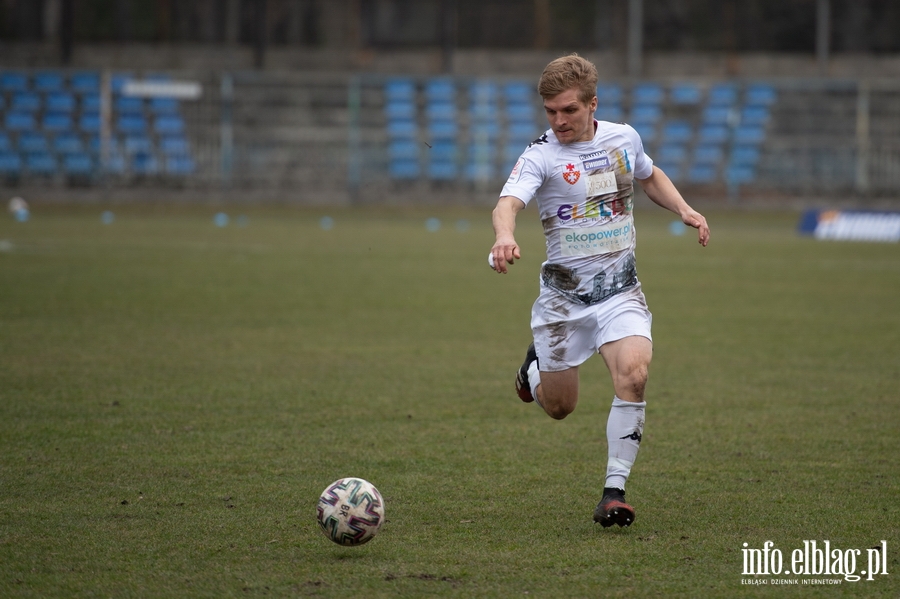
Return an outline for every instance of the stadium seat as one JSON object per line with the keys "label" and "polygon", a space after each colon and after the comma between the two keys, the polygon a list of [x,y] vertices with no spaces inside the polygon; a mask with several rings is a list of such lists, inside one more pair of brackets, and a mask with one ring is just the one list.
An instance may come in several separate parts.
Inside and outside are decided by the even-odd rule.
{"label": "stadium seat", "polygon": [[687,150],[684,145],[676,144],[663,144],[658,150],[656,155],[659,161],[665,163],[680,163],[686,160],[687,156]]}
{"label": "stadium seat", "polygon": [[61,133],[54,138],[52,146],[53,151],[59,154],[70,154],[82,152],[84,151],[84,145],[80,137],[74,133],[69,131]]}
{"label": "stadium seat", "polygon": [[662,129],[662,139],[663,143],[676,142],[685,143],[690,141],[693,136],[693,128],[688,121],[671,121],[665,124]]}
{"label": "stadium seat", "polygon": [[456,163],[451,161],[435,161],[428,164],[428,177],[432,180],[450,181],[456,179],[458,172]]}
{"label": "stadium seat", "polygon": [[661,161],[654,164],[665,173],[673,182],[678,182],[682,179],[683,167],[677,162],[669,162]]}
{"label": "stadium seat", "polygon": [[401,159],[401,160],[393,160],[389,162],[389,173],[391,178],[399,180],[410,180],[419,178],[421,172],[419,164],[417,160]]}
{"label": "stadium seat", "polygon": [[488,181],[495,177],[495,167],[489,162],[480,162],[468,161],[464,169],[464,175],[467,180],[472,181]]}
{"label": "stadium seat", "polygon": [[703,111],[702,118],[705,125],[725,125],[729,124],[731,109],[725,106],[707,106]]}
{"label": "stadium seat", "polygon": [[695,105],[700,103],[701,97],[701,92],[698,86],[691,83],[679,83],[672,86],[670,93],[670,99],[673,104],[678,105]]}
{"label": "stadium seat", "polygon": [[58,168],[57,161],[49,152],[44,151],[26,154],[25,165],[27,171],[33,174],[40,175],[51,175],[57,172]]}
{"label": "stadium seat", "polygon": [[126,153],[131,154],[149,154],[153,149],[153,142],[148,136],[141,134],[133,134],[125,136],[124,147]]}
{"label": "stadium seat", "polygon": [[659,106],[651,105],[640,105],[633,107],[632,112],[631,112],[629,124],[635,127],[639,125],[655,125],[662,118],[662,111]]}
{"label": "stadium seat", "polygon": [[144,134],[147,130],[147,123],[143,116],[132,114],[126,114],[119,116],[116,122],[116,129],[119,133],[128,134]]}
{"label": "stadium seat", "polygon": [[695,148],[693,159],[694,164],[701,165],[718,165],[724,160],[724,153],[721,145],[700,145]]}
{"label": "stadium seat", "polygon": [[418,144],[410,140],[395,140],[390,142],[388,148],[388,155],[390,160],[418,160],[420,148]]}
{"label": "stadium seat", "polygon": [[526,104],[508,104],[506,108],[506,116],[510,121],[527,122],[534,122],[535,118],[535,108],[533,104],[530,103]]}
{"label": "stadium seat", "polygon": [[0,130],[0,152],[6,152],[12,150],[12,143],[8,134]]}
{"label": "stadium seat", "polygon": [[75,176],[83,176],[90,175],[93,171],[93,162],[91,158],[87,153],[78,152],[65,155],[63,158],[63,172],[68,175]]}
{"label": "stadium seat", "polygon": [[695,164],[690,167],[687,176],[687,180],[692,183],[706,184],[714,182],[717,178],[717,173],[715,168],[708,164]]}
{"label": "stadium seat", "polygon": [[517,122],[509,124],[507,135],[507,141],[517,144],[519,154],[524,150],[526,145],[538,138],[542,132],[540,128],[535,125],[534,122]]}
{"label": "stadium seat", "polygon": [[742,125],[765,125],[768,121],[770,117],[770,111],[767,106],[762,106],[756,105],[742,107],[740,121]]}
{"label": "stadium seat", "polygon": [[89,93],[82,96],[81,105],[82,112],[100,112],[101,108],[101,99],[99,94]]}
{"label": "stadium seat", "polygon": [[708,104],[711,106],[723,106],[727,107],[733,105],[737,99],[737,89],[735,85],[728,83],[721,83],[712,86],[708,95]]}
{"label": "stadium seat", "polygon": [[432,140],[436,140],[453,139],[457,137],[458,132],[458,128],[455,121],[436,121],[428,123],[427,127],[427,133]]}
{"label": "stadium seat", "polygon": [[165,167],[166,173],[174,175],[185,175],[192,174],[196,169],[195,163],[192,157],[185,155],[178,156],[169,156],[165,157]]}
{"label": "stadium seat", "polygon": [[66,113],[53,113],[49,112],[44,114],[42,121],[42,127],[45,131],[56,132],[71,130],[73,125],[72,119],[70,115]]}
{"label": "stadium seat", "polygon": [[18,147],[19,151],[23,153],[28,153],[49,152],[49,144],[45,135],[41,133],[33,131],[27,131],[19,134]]}
{"label": "stadium seat", "polygon": [[617,105],[599,105],[594,115],[596,119],[611,122],[622,122],[624,118],[624,113],[621,107]]}
{"label": "stadium seat", "polygon": [[110,83],[111,90],[115,94],[121,94],[122,90],[127,83],[135,78],[132,73],[124,72],[115,73],[111,76]]}
{"label": "stadium seat", "polygon": [[743,125],[736,128],[734,132],[733,139],[736,144],[756,144],[760,143],[764,140],[765,134],[763,127],[760,126],[750,125],[745,126]]}
{"label": "stadium seat", "polygon": [[23,91],[14,93],[11,100],[11,109],[20,112],[36,112],[40,110],[42,105],[41,97],[36,93],[29,91]]}
{"label": "stadium seat", "polygon": [[100,117],[99,113],[87,112],[89,113],[84,113],[79,117],[78,126],[79,130],[85,133],[99,133],[101,128]]}
{"label": "stadium seat", "polygon": [[725,142],[728,140],[729,132],[728,128],[723,125],[707,124],[700,127],[698,134],[698,140],[700,143],[713,144],[720,144]]}
{"label": "stadium seat", "polygon": [[70,88],[75,92],[79,94],[98,94],[100,86],[100,79],[99,74],[92,72],[78,72],[71,75],[70,80]]}
{"label": "stadium seat", "polygon": [[456,119],[456,105],[450,102],[436,101],[427,105],[425,112],[428,119],[432,121],[452,121]]}
{"label": "stadium seat", "polygon": [[37,91],[46,93],[49,92],[55,92],[63,90],[65,83],[63,75],[59,72],[43,71],[35,74],[33,78],[33,88]]}
{"label": "stadium seat", "polygon": [[179,114],[179,102],[176,98],[158,97],[154,97],[149,100],[149,107],[151,112],[158,115],[163,114]]}
{"label": "stadium seat", "polygon": [[159,135],[169,135],[182,134],[185,129],[185,124],[183,119],[177,115],[163,115],[157,117],[154,122],[154,131]]}
{"label": "stadium seat", "polygon": [[632,125],[639,135],[645,148],[656,141],[657,134],[655,125],[651,123],[638,123]]}
{"label": "stadium seat", "polygon": [[495,141],[500,137],[501,129],[499,123],[495,119],[482,122],[470,122],[469,131],[470,139],[474,140],[478,140],[485,143]]}
{"label": "stadium seat", "polygon": [[133,154],[130,164],[130,169],[133,173],[141,175],[151,175],[159,173],[159,165],[155,156],[149,153],[142,153]]}
{"label": "stadium seat", "polygon": [[441,78],[428,80],[425,85],[425,95],[427,102],[446,102],[451,103],[455,101],[456,95],[456,87],[453,79]]}
{"label": "stadium seat", "polygon": [[9,175],[15,175],[20,173],[23,167],[23,163],[18,153],[7,151],[0,151],[0,174]]}
{"label": "stadium seat", "polygon": [[396,101],[414,103],[416,98],[416,90],[414,82],[408,79],[393,79],[386,82],[384,90],[386,102],[391,101]]}
{"label": "stadium seat", "polygon": [[415,104],[409,101],[391,101],[385,105],[385,114],[388,120],[415,120],[417,111]]}
{"label": "stadium seat", "polygon": [[418,127],[414,120],[395,120],[387,122],[387,132],[389,136],[394,139],[416,139],[418,132]]}
{"label": "stadium seat", "polygon": [[0,91],[5,92],[26,92],[29,88],[29,84],[27,75],[17,72],[4,72],[0,74]]}
{"label": "stadium seat", "polygon": [[755,170],[752,166],[730,165],[726,170],[725,177],[727,182],[732,185],[746,184],[755,181]]}
{"label": "stadium seat", "polygon": [[66,92],[55,92],[47,95],[45,99],[45,108],[47,111],[59,113],[70,113],[74,111],[76,107],[75,97],[71,94]]}
{"label": "stadium seat", "polygon": [[597,91],[598,104],[603,105],[619,105],[622,99],[622,87],[616,84],[602,84],[598,86]]}
{"label": "stadium seat", "polygon": [[114,101],[114,107],[117,112],[121,114],[142,114],[143,110],[143,99],[138,97],[124,96],[117,96]]}
{"label": "stadium seat", "polygon": [[643,83],[637,85],[632,89],[631,100],[633,105],[646,105],[659,106],[663,101],[665,95],[663,89],[659,84],[653,83]]}
{"label": "stadium seat", "polygon": [[36,121],[32,113],[14,112],[10,111],[5,114],[4,119],[4,128],[8,131],[14,132],[21,131],[32,131],[36,129]]}
{"label": "stadium seat", "polygon": [[753,84],[746,90],[745,104],[749,106],[770,106],[775,103],[777,96],[775,89],[771,86],[766,84]]}
{"label": "stadium seat", "polygon": [[732,150],[730,160],[731,165],[754,166],[759,162],[760,156],[760,151],[758,147],[754,146],[747,146],[737,145]]}
{"label": "stadium seat", "polygon": [[536,91],[533,85],[529,83],[519,81],[507,82],[502,87],[504,101],[507,105],[512,104],[529,104],[535,101],[534,98]]}
{"label": "stadium seat", "polygon": [[185,137],[178,135],[168,136],[160,138],[158,146],[161,151],[166,155],[174,156],[177,155],[190,155],[190,145],[188,141]]}

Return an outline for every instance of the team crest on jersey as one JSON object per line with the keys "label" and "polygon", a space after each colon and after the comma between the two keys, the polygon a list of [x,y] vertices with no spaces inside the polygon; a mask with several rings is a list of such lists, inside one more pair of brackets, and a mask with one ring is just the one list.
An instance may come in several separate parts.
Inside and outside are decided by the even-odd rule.
{"label": "team crest on jersey", "polygon": [[580,171],[576,170],[574,164],[568,164],[565,171],[563,171],[562,175],[564,179],[568,184],[573,185],[579,180],[581,175]]}

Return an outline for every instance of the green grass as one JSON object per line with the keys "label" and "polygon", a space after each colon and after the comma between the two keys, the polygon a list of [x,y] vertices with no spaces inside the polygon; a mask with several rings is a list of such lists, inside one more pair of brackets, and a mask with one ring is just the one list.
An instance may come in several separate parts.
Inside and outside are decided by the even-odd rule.
{"label": "green grass", "polygon": [[[348,597],[613,597],[900,596],[900,247],[896,244],[818,242],[795,235],[796,214],[711,211],[713,240],[707,249],[667,231],[672,216],[655,207],[638,209],[638,268],[654,317],[655,342],[644,443],[627,490],[638,515],[630,529],[604,530],[590,521],[605,473],[605,421],[613,394],[603,363],[596,357],[582,368],[582,399],[575,413],[559,423],[515,399],[511,380],[530,338],[528,323],[544,246],[534,209],[521,214],[518,237],[525,255],[508,276],[494,275],[485,264],[492,237],[488,209],[335,210],[333,230],[319,228],[321,212],[247,207],[248,226],[213,227],[213,209],[164,206],[118,208],[115,223],[102,225],[99,208],[37,208],[27,224],[0,217],[0,597]],[[759,549],[769,539],[788,557],[807,540],[830,540],[833,548],[864,549],[888,541],[889,575],[839,586],[753,587],[742,584],[742,544]],[[315,526],[315,500],[330,481],[356,475],[374,482],[385,496],[388,521],[377,538],[361,548],[343,548],[330,543]],[[427,216],[442,217],[441,231],[426,231]]]}

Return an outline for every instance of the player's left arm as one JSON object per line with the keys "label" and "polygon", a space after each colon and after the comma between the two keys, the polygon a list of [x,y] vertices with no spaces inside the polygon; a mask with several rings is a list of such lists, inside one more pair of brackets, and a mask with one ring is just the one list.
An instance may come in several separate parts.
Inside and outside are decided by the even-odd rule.
{"label": "player's left arm", "polygon": [[642,187],[650,199],[658,205],[671,211],[679,216],[683,223],[698,230],[698,239],[700,244],[705,247],[708,243],[710,235],[709,227],[704,216],[689,206],[667,175],[660,169],[654,165],[650,176],[644,179],[638,179]]}

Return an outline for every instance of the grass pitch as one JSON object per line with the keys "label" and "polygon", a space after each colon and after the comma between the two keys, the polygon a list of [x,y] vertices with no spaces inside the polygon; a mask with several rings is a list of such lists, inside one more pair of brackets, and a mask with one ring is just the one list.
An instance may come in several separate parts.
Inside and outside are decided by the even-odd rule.
{"label": "grass pitch", "polygon": [[[246,219],[216,228],[211,208],[119,207],[113,224],[101,223],[100,208],[36,209],[27,224],[0,218],[0,597],[347,597],[563,597],[900,596],[900,248],[895,244],[818,242],[795,235],[796,214],[711,211],[712,244],[700,249],[692,233],[670,234],[671,215],[656,207],[637,209],[638,270],[654,316],[655,345],[643,446],[627,489],[638,515],[632,528],[604,530],[590,521],[605,473],[605,422],[613,391],[599,356],[582,367],[581,402],[573,415],[558,423],[515,397],[512,378],[531,336],[528,325],[544,243],[533,207],[520,216],[518,238],[525,255],[508,276],[495,275],[485,264],[492,237],[489,210],[332,211],[333,228],[321,227],[323,212],[245,208]],[[370,544],[352,549],[333,545],[316,529],[314,504],[327,484],[346,475],[372,480],[385,496],[388,522]],[[841,576],[744,576],[743,547],[762,549],[767,540],[784,554],[784,568],[807,539],[862,553],[855,570],[865,569],[866,550],[887,541],[887,574],[850,583]],[[441,229],[428,231],[427,217],[440,217]]]}

